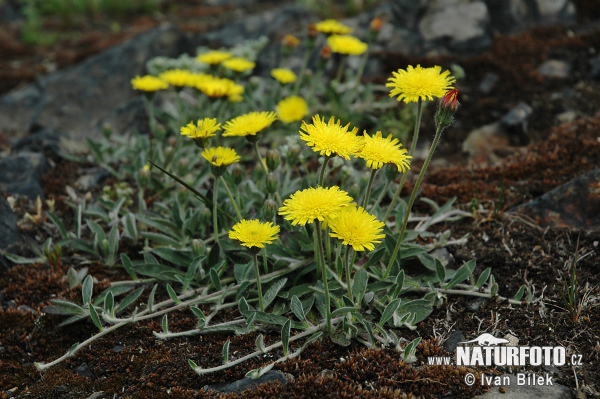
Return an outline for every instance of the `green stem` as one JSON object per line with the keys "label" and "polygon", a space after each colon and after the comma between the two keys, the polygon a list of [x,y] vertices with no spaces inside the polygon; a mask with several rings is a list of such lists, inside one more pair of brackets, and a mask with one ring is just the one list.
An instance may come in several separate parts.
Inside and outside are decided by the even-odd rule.
{"label": "green stem", "polygon": [[[419,98],[417,106],[417,113],[411,146],[409,154],[413,158],[416,147],[421,123],[422,113],[423,107],[421,98]],[[402,177],[401,181],[394,195],[385,215],[384,221],[388,219],[393,208],[396,202],[399,197],[404,183],[406,179],[407,173],[405,172]]]}
{"label": "green stem", "polygon": [[147,95],[144,95],[144,101],[149,121],[149,132],[148,137],[149,143],[148,158],[152,160],[153,158],[153,138],[155,134],[156,128],[156,122],[154,110],[152,103],[153,98],[155,94],[151,94]]}
{"label": "green stem", "polygon": [[217,193],[218,189],[218,183],[219,179],[215,176],[213,191],[213,217],[214,237],[216,245],[219,245],[218,236],[218,228],[217,215],[218,217],[217,208],[217,201],[218,197]]}
{"label": "green stem", "polygon": [[344,259],[344,264],[346,276],[346,281],[348,293],[348,295],[351,301],[353,301],[353,297],[351,281],[351,273],[352,267],[350,263],[350,259],[351,247],[347,245],[345,250]]}
{"label": "green stem", "polygon": [[383,277],[384,280],[388,277],[398,253],[400,248],[407,225],[411,209],[416,198],[418,190],[437,146],[443,130],[443,128],[437,128],[434,140],[419,174],[416,182],[411,194],[407,208],[404,215],[404,218],[400,233],[389,263]]}
{"label": "green stem", "polygon": [[363,201],[362,206],[362,208],[366,210],[370,196],[370,195],[377,170],[378,169],[372,169],[370,177]]}
{"label": "green stem", "polygon": [[[268,176],[268,170],[264,162],[259,150],[258,145],[258,141],[254,141],[253,144],[254,149],[256,153],[260,164],[265,174],[265,176]],[[283,206],[282,205],[282,201],[280,196],[279,195],[278,191],[274,192],[274,196],[276,200],[279,207]]]}
{"label": "green stem", "polygon": [[339,83],[341,80],[345,66],[347,57],[346,55],[342,55],[338,66],[338,70],[336,74],[335,81]]}
{"label": "green stem", "polygon": [[220,178],[233,206],[236,214],[239,220],[243,219],[234,197],[228,185],[223,176],[220,176]]}
{"label": "green stem", "polygon": [[305,74],[306,70],[310,57],[310,55],[312,48],[306,47],[304,57],[298,78],[294,87],[293,93],[295,96],[298,92],[302,81]]}
{"label": "green stem", "polygon": [[268,274],[268,268],[267,253],[267,249],[265,246],[263,249],[263,266],[265,274]]}
{"label": "green stem", "polygon": [[255,272],[256,276],[257,285],[259,301],[259,305],[260,311],[264,311],[263,300],[262,292],[258,262],[258,255],[259,254],[255,253],[253,255]]}
{"label": "green stem", "polygon": [[323,187],[325,171],[328,163],[332,156],[326,156],[325,154],[324,159],[324,160],[320,170],[317,185],[317,187]]}
{"label": "green stem", "polygon": [[322,237],[321,224],[318,220],[315,220],[315,227],[317,236],[317,240],[318,252],[317,256],[321,265],[322,277],[324,287],[326,306],[326,315],[327,327],[329,335],[332,336],[333,331],[331,323],[330,302],[331,302],[330,295],[328,287],[328,279],[327,268],[325,262],[323,247]]}

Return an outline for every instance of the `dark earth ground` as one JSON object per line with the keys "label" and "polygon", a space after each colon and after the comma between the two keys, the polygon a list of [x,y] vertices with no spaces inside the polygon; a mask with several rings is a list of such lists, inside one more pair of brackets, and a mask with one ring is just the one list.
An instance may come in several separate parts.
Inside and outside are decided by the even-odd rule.
{"label": "dark earth ground", "polygon": [[[427,59],[428,63],[458,62],[469,73],[459,84],[462,105],[455,126],[447,131],[423,190],[425,195],[440,204],[455,195],[464,210],[477,203],[482,206],[474,217],[437,227],[451,230],[454,239],[470,233],[467,245],[447,247],[458,264],[476,258],[478,273],[489,267],[499,284],[499,294],[511,297],[523,283],[528,285],[539,300],[530,305],[516,306],[491,300],[481,303],[465,297],[451,297],[414,331],[403,329],[397,333],[410,340],[419,336],[425,339],[417,351],[418,361],[410,367],[401,362],[399,354],[391,350],[368,350],[358,344],[343,348],[324,340],[311,345],[300,357],[274,367],[295,376],[291,384],[270,383],[242,397],[401,397],[407,395],[437,398],[450,391],[458,397],[467,397],[479,392],[463,383],[464,368],[423,365],[427,355],[443,353],[439,345],[456,329],[468,340],[486,331],[500,337],[509,333],[519,338],[519,346],[565,346],[571,354],[583,354],[583,367],[531,368],[535,372],[552,372],[555,381],[572,389],[581,397],[600,396],[600,321],[597,307],[600,302],[600,232],[562,226],[548,227],[512,209],[600,165],[599,117],[600,82],[588,79],[590,53],[600,42],[600,26],[581,22],[577,29],[543,27],[512,37],[498,37],[490,52],[466,59]],[[232,356],[252,351],[256,334],[232,337],[220,334],[159,341],[151,333],[160,330],[160,321],[143,322],[109,335],[80,351],[76,356],[41,374],[34,369],[33,361],[49,361],[61,355],[74,343],[84,341],[96,331],[91,322],[81,322],[61,329],[56,326],[63,318],[47,314],[26,312],[28,306],[40,313],[53,297],[80,299],[80,287],[69,290],[63,277],[70,266],[78,266],[78,260],[66,253],[60,270],[51,270],[48,265],[16,266],[0,278],[3,308],[0,312],[0,398],[84,398],[103,390],[105,397],[148,398],[203,398],[217,395],[200,390],[206,385],[236,380],[260,364],[255,360],[215,375],[199,377],[188,367],[188,358],[205,367],[220,364],[222,344],[230,338]],[[66,51],[56,47],[29,49],[10,54],[12,60],[22,61],[20,71],[28,79],[41,72],[33,66],[50,57],[60,68],[85,58],[93,48],[103,49],[156,23],[157,19],[141,17],[128,23],[124,32],[110,36],[100,20],[80,37],[90,40],[86,45],[73,41]],[[490,158],[470,159],[462,153],[462,144],[471,130],[495,121],[522,100],[534,107],[527,129],[511,132],[508,145],[495,150],[493,163]],[[558,289],[567,280],[573,257],[581,257],[577,264],[579,287],[590,296],[575,322],[566,311]],[[60,205],[64,186],[74,181],[83,165],[57,160],[58,164],[45,179],[45,192]],[[537,65],[549,58],[567,59],[574,68],[568,79],[544,79],[536,72]],[[90,273],[99,280],[98,291],[127,275],[90,263]],[[389,70],[426,60],[394,54],[380,54]],[[498,73],[501,83],[490,94],[483,94],[476,88],[486,72]],[[196,319],[187,311],[171,317],[171,331],[191,329]],[[27,234],[40,243],[56,232],[48,223],[27,227]],[[555,116],[569,107],[577,112],[576,120],[559,125]],[[16,42],[15,32],[8,30],[0,35],[1,54],[6,54],[8,41]],[[431,140],[431,115],[425,115],[422,137]],[[27,211],[34,213],[34,205],[22,201],[17,210],[19,218]],[[74,373],[85,362],[94,375],[93,379]],[[214,26],[182,20],[182,24],[207,30]],[[218,9],[197,7],[198,14],[217,15]],[[265,334],[266,344],[279,337],[279,331]],[[7,135],[0,137],[0,148],[10,148]],[[585,204],[572,211],[585,214]],[[571,87],[568,100],[559,96]],[[429,210],[420,204],[416,211]],[[62,50],[72,55],[58,56]]]}

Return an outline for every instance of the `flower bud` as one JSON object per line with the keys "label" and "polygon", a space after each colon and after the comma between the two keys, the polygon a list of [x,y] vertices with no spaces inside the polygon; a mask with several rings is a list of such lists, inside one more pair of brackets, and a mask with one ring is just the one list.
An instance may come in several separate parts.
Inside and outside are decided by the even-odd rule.
{"label": "flower bud", "polygon": [[277,169],[281,162],[281,156],[280,152],[276,149],[271,149],[273,150],[268,150],[266,156],[266,162],[268,169],[272,171]]}
{"label": "flower bud", "polygon": [[379,32],[381,29],[383,25],[383,20],[379,18],[375,17],[377,18],[373,18],[370,23],[370,30],[375,32]]}
{"label": "flower bud", "polygon": [[269,199],[265,200],[263,207],[263,216],[265,220],[273,220],[277,211],[277,206],[274,200],[269,198]]}
{"label": "flower bud", "polygon": [[438,108],[434,118],[437,129],[444,129],[452,124],[454,115],[460,105],[457,99],[458,93],[458,89],[452,89],[445,94],[440,100],[438,104]]}
{"label": "flower bud", "polygon": [[168,140],[168,144],[171,146],[175,146],[177,142],[176,138],[174,137],[170,137]]}
{"label": "flower bud", "polygon": [[296,47],[299,44],[300,40],[296,37],[294,35],[288,34],[286,35],[285,35],[282,42],[283,42],[283,45],[292,49]]}
{"label": "flower bud", "polygon": [[238,164],[237,163],[233,165],[232,164],[231,174],[234,185],[240,185],[243,180],[245,176],[245,172],[243,168]]}
{"label": "flower bud", "polygon": [[267,192],[271,194],[273,194],[277,191],[278,185],[278,179],[274,172],[269,172],[266,178],[266,184]]}
{"label": "flower bud", "polygon": [[299,159],[299,155],[301,150],[301,147],[297,144],[291,144],[288,149],[287,154],[286,160],[288,165],[291,167],[295,166]]}
{"label": "flower bud", "polygon": [[206,246],[203,240],[195,239],[193,239],[191,243],[192,249],[195,255],[198,256],[205,254]]}

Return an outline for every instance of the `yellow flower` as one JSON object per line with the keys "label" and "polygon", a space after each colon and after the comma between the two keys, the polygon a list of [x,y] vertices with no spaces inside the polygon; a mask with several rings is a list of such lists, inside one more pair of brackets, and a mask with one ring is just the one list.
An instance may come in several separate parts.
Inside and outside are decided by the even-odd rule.
{"label": "yellow flower", "polygon": [[349,159],[350,155],[354,155],[363,146],[363,141],[361,137],[356,136],[358,128],[348,131],[349,125],[342,127],[340,121],[335,122],[333,115],[326,125],[324,118],[320,119],[319,114],[312,117],[313,124],[309,125],[303,121],[301,127],[300,136],[309,146],[313,147],[313,151],[318,152],[322,155],[331,156],[332,153],[336,154],[345,159]]}
{"label": "yellow flower", "polygon": [[278,236],[280,230],[280,226],[273,226],[271,222],[262,223],[258,220],[248,220],[242,219],[232,227],[232,229],[229,233],[229,238],[240,241],[241,245],[250,248],[255,247],[264,248],[265,244],[271,244]]}
{"label": "yellow flower", "polygon": [[296,122],[302,120],[305,116],[309,114],[309,110],[306,101],[302,98],[298,96],[293,96],[286,98],[279,101],[276,107],[278,119],[285,123]]}
{"label": "yellow flower", "polygon": [[144,77],[137,76],[133,79],[131,81],[132,86],[134,90],[139,90],[149,92],[153,92],[164,89],[168,88],[169,84],[162,79],[154,76],[148,75],[142,76]]}
{"label": "yellow flower", "polygon": [[338,214],[328,225],[331,230],[330,236],[341,239],[344,245],[350,245],[355,251],[374,250],[374,244],[380,243],[385,236],[382,232],[384,225],[381,221],[377,220],[375,216],[368,213],[361,207],[345,207]]}
{"label": "yellow flower", "polygon": [[286,84],[295,82],[297,80],[297,76],[296,75],[292,70],[283,68],[276,68],[271,71],[271,76],[281,83],[282,84]]}
{"label": "yellow flower", "polygon": [[193,86],[197,75],[188,70],[175,69],[162,72],[159,77],[169,83],[170,85],[178,87]]}
{"label": "yellow flower", "polygon": [[368,49],[368,45],[357,38],[353,36],[347,35],[331,35],[327,40],[329,46],[333,52],[348,55],[359,55],[364,53]]}
{"label": "yellow flower", "polygon": [[200,155],[208,161],[213,165],[219,167],[223,166],[227,166],[237,162],[240,160],[240,156],[236,153],[234,149],[230,148],[225,148],[220,146],[218,147],[205,148]]}
{"label": "yellow flower", "polygon": [[357,152],[356,156],[365,159],[367,167],[374,169],[379,169],[385,164],[395,164],[400,172],[404,172],[410,168],[410,161],[412,157],[407,154],[407,150],[401,147],[398,139],[392,137],[391,133],[387,138],[383,138],[381,131],[377,131],[374,137],[369,136],[365,130],[364,137],[364,146]]}
{"label": "yellow flower", "polygon": [[275,114],[276,113],[264,111],[262,112],[251,112],[234,118],[224,124],[224,132],[223,136],[254,136],[258,133],[271,125],[277,118]]}
{"label": "yellow flower", "polygon": [[201,79],[197,79],[195,83],[195,87],[208,97],[219,97],[230,96],[236,94],[241,94],[244,90],[243,86],[238,85],[231,79],[214,77],[206,74],[205,77]]}
{"label": "yellow flower", "polygon": [[320,22],[315,25],[316,30],[323,33],[332,34],[347,34],[352,33],[353,29],[345,25],[334,19],[327,19]]}
{"label": "yellow flower", "polygon": [[298,191],[285,200],[278,213],[286,218],[286,220],[291,220],[293,225],[303,225],[312,222],[316,219],[322,222],[329,223],[343,208],[348,206],[353,200],[346,191],[341,190],[336,186],[326,188],[320,187],[314,188],[313,187]]}
{"label": "yellow flower", "polygon": [[196,58],[196,60],[207,64],[214,65],[219,64],[226,60],[231,58],[232,54],[228,52],[224,51],[212,50],[199,55]]}
{"label": "yellow flower", "polygon": [[223,66],[234,71],[239,72],[243,72],[251,70],[255,67],[255,63],[244,58],[238,57],[233,57],[235,58],[230,58],[222,63]]}
{"label": "yellow flower", "polygon": [[294,48],[299,44],[300,40],[296,37],[295,36],[290,34],[286,34],[283,39],[282,41],[283,45],[288,47],[290,48]]}
{"label": "yellow flower", "polygon": [[389,78],[386,87],[392,87],[390,97],[398,96],[397,101],[416,102],[420,100],[430,100],[436,97],[441,97],[445,95],[448,90],[452,89],[452,84],[455,83],[455,79],[448,70],[441,73],[441,66],[436,66],[429,68],[422,68],[419,64],[415,68],[409,65],[406,70],[400,69],[392,74],[393,76]]}
{"label": "yellow flower", "polygon": [[209,138],[215,136],[215,132],[220,130],[221,123],[217,123],[217,118],[205,118],[197,120],[197,126],[192,122],[185,126],[180,128],[180,134],[187,136],[194,139],[200,139]]}

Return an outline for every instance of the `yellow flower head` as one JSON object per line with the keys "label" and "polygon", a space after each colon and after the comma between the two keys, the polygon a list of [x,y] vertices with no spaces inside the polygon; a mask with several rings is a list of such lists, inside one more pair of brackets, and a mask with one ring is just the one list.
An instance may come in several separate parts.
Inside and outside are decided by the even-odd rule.
{"label": "yellow flower head", "polygon": [[170,85],[178,87],[193,86],[197,75],[188,70],[175,69],[162,72],[159,77],[169,83]]}
{"label": "yellow flower head", "polygon": [[358,55],[362,54],[367,51],[368,45],[357,38],[353,36],[347,35],[333,35],[327,38],[328,45],[333,52],[348,55]]}
{"label": "yellow flower head", "polygon": [[208,97],[221,97],[230,96],[236,94],[241,94],[244,90],[243,86],[238,85],[231,79],[214,77],[210,75],[204,75],[205,78],[197,79],[195,83],[195,87]]}
{"label": "yellow flower head", "polygon": [[278,236],[280,230],[280,226],[273,226],[271,222],[262,223],[258,220],[248,220],[242,219],[232,227],[232,229],[229,233],[229,238],[240,241],[241,245],[250,248],[255,247],[264,248],[265,244],[271,244]]}
{"label": "yellow flower head", "polygon": [[278,119],[285,123],[289,123],[296,122],[302,120],[305,116],[309,114],[309,109],[306,101],[302,98],[298,96],[293,96],[286,98],[279,101],[276,107]]}
{"label": "yellow flower head", "polygon": [[286,34],[283,39],[282,41],[283,45],[288,47],[290,48],[294,48],[299,44],[300,40],[296,37],[295,36],[290,34]]}
{"label": "yellow flower head", "polygon": [[223,66],[234,71],[239,72],[243,72],[251,70],[255,67],[255,63],[244,58],[238,57],[233,57],[235,58],[230,58],[222,63]]}
{"label": "yellow flower head", "polygon": [[352,33],[353,29],[345,25],[334,19],[328,19],[315,24],[316,30],[323,33],[332,34],[347,34]]}
{"label": "yellow flower head", "polygon": [[343,208],[348,206],[353,200],[346,191],[341,190],[336,186],[326,188],[320,187],[314,188],[313,187],[298,191],[285,200],[278,213],[286,218],[286,220],[291,220],[293,225],[303,225],[312,222],[316,219],[322,222],[329,223]]}
{"label": "yellow flower head", "polygon": [[234,149],[230,148],[225,148],[220,146],[216,147],[205,148],[201,153],[202,157],[209,161],[213,165],[219,167],[223,166],[227,166],[237,162],[240,160],[240,156],[236,153]]}
{"label": "yellow flower head", "polygon": [[282,84],[286,84],[295,82],[297,80],[297,76],[296,75],[292,70],[283,68],[276,68],[271,71],[271,76],[281,83]]}
{"label": "yellow flower head", "polygon": [[149,92],[153,92],[164,89],[168,88],[169,84],[162,79],[154,76],[148,75],[142,76],[144,77],[137,76],[130,81],[134,90],[139,90]]}
{"label": "yellow flower head", "polygon": [[220,130],[221,123],[217,123],[217,118],[205,118],[198,120],[196,125],[192,122],[185,126],[181,127],[180,132],[181,135],[184,135],[194,139],[200,139],[209,138],[214,136],[216,131]]}
{"label": "yellow flower head", "polygon": [[199,55],[196,58],[196,60],[207,64],[214,65],[219,64],[226,60],[231,58],[232,54],[228,52],[224,51],[212,50]]}
{"label": "yellow flower head", "polygon": [[331,156],[331,154],[336,154],[343,158],[348,160],[350,156],[355,154],[363,146],[363,141],[361,137],[356,136],[358,128],[348,131],[349,125],[342,127],[340,121],[335,122],[335,118],[332,116],[327,124],[324,119],[320,119],[319,115],[315,115],[312,119],[314,123],[310,125],[303,121],[301,127],[300,136],[309,146],[313,147],[313,151],[318,152],[322,155]]}
{"label": "yellow flower head", "polygon": [[441,73],[441,66],[436,66],[429,68],[423,68],[418,64],[415,68],[409,65],[406,70],[400,69],[392,74],[393,76],[389,78],[386,87],[392,87],[390,97],[398,96],[397,101],[414,102],[421,100],[430,100],[436,97],[442,97],[448,90],[452,89],[452,84],[455,83],[455,79],[448,70]]}
{"label": "yellow flower head", "polygon": [[392,137],[391,133],[387,138],[383,138],[381,131],[377,131],[373,137],[369,136],[365,130],[364,137],[364,145],[355,156],[365,159],[367,167],[374,169],[379,169],[385,164],[395,164],[400,172],[404,172],[410,168],[410,161],[412,157],[407,154],[407,150],[401,147],[398,139]]}
{"label": "yellow flower head", "polygon": [[251,112],[234,118],[224,124],[224,132],[223,136],[254,136],[258,133],[271,125],[277,118],[275,114],[276,113],[264,111],[262,112]]}
{"label": "yellow flower head", "polygon": [[329,226],[331,230],[330,236],[341,239],[344,245],[350,245],[355,251],[374,250],[374,244],[380,243],[385,236],[382,232],[384,225],[382,221],[377,220],[375,216],[368,213],[361,207],[347,207],[342,209],[334,219],[330,221]]}

